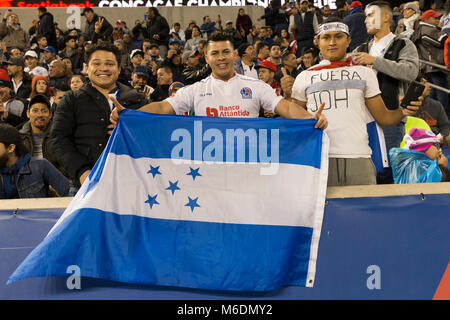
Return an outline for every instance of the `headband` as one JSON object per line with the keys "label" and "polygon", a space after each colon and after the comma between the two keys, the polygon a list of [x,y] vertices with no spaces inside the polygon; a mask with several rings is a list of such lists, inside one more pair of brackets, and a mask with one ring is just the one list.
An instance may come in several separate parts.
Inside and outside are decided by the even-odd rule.
{"label": "headband", "polygon": [[344,23],[340,22],[332,22],[328,23],[325,23],[319,26],[318,33],[319,37],[322,33],[334,31],[338,31],[346,33],[348,36],[349,34],[349,30],[348,26]]}

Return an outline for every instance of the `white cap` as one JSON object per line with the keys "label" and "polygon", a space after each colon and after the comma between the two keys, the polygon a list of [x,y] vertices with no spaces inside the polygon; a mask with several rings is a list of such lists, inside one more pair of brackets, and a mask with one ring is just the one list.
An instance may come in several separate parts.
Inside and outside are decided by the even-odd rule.
{"label": "white cap", "polygon": [[37,76],[37,75],[42,76],[48,77],[48,71],[43,67],[38,66],[34,68],[29,72],[30,75]]}
{"label": "white cap", "polygon": [[145,53],[141,50],[139,49],[135,49],[131,52],[130,57],[131,60],[136,54],[141,54],[143,57]]}
{"label": "white cap", "polygon": [[38,58],[38,57],[37,53],[33,50],[29,50],[25,53],[24,58],[28,57],[27,56],[31,57]]}

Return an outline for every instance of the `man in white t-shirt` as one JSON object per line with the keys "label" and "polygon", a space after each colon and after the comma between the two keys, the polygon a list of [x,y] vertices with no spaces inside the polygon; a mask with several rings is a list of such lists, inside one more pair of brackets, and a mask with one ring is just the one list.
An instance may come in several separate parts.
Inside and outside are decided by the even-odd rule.
{"label": "man in white t-shirt", "polygon": [[[323,104],[319,107],[314,115],[294,103],[276,95],[275,91],[267,84],[259,80],[238,74],[234,70],[235,52],[232,40],[228,34],[220,32],[214,34],[209,38],[205,48],[205,59],[211,68],[212,74],[205,79],[191,85],[179,89],[176,95],[168,98],[163,101],[151,103],[139,109],[141,111],[152,113],[181,115],[193,110],[197,116],[242,117],[254,118],[259,116],[260,107],[271,112],[287,118],[318,119],[314,127],[323,129],[327,127],[327,120],[322,114]],[[115,107],[110,117],[111,123],[110,130],[117,124],[119,117],[119,112],[124,108],[114,99]]]}
{"label": "man in white t-shirt", "polygon": [[308,112],[314,112],[325,102],[324,112],[329,120],[329,125],[326,131],[330,139],[328,186],[343,185],[360,185],[376,183],[376,172],[371,157],[366,123],[372,121],[372,117],[381,125],[393,125],[401,121],[404,116],[413,115],[418,109],[419,102],[412,102],[413,105],[405,109],[388,110],[383,102],[376,77],[373,71],[365,66],[353,65],[352,59],[346,52],[351,40],[349,35],[348,26],[341,22],[329,22],[321,25],[319,29],[319,46],[323,59],[320,64],[314,66],[300,73],[293,84],[291,98],[298,104],[307,108]]}

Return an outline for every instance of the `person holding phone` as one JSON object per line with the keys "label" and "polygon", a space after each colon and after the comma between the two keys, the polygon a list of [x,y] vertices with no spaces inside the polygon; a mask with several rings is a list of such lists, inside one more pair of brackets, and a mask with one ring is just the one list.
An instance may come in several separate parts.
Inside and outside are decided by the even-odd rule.
{"label": "person holding phone", "polygon": [[2,21],[0,24],[0,37],[8,52],[13,48],[18,48],[24,52],[30,47],[30,39],[29,35],[20,25],[18,16],[10,10],[6,10],[4,14]]}

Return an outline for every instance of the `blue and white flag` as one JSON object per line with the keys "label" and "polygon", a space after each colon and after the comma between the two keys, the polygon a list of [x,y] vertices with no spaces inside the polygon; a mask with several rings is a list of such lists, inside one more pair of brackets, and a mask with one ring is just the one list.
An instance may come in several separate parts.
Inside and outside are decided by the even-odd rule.
{"label": "blue and white flag", "polygon": [[242,119],[155,115],[132,110],[124,110],[105,150],[97,162],[90,175],[61,217],[43,241],[29,255],[9,278],[8,283],[31,277],[66,276],[67,266],[78,265],[82,276],[132,283],[224,290],[255,291],[267,291],[290,285],[313,287],[317,254],[323,217],[328,171],[328,138],[322,130],[314,129],[315,120],[273,119]]}

